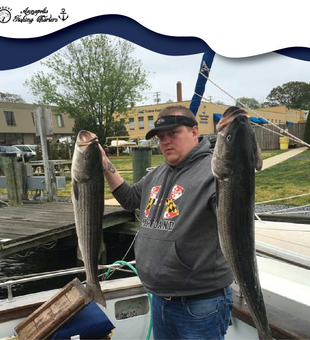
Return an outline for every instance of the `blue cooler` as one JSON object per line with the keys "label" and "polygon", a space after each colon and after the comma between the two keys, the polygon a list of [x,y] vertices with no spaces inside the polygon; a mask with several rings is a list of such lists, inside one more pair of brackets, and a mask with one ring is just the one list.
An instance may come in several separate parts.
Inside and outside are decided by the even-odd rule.
{"label": "blue cooler", "polygon": [[76,315],[73,318],[63,325],[61,329],[60,329],[51,336],[50,339],[54,339],[69,340],[72,336],[79,335],[81,339],[103,339],[108,336],[115,327],[114,326],[101,308],[97,304],[95,301],[93,301],[85,307]]}

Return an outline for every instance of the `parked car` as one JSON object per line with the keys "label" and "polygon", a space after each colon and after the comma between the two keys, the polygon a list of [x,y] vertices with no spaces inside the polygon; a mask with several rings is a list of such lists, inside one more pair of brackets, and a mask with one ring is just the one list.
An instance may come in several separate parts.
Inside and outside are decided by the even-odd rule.
{"label": "parked car", "polygon": [[153,153],[159,153],[159,150],[158,141],[154,139],[149,140],[143,139],[139,141],[139,146],[150,146],[152,150]]}
{"label": "parked car", "polygon": [[36,155],[36,151],[31,147],[35,147],[37,146],[27,145],[13,145],[16,147],[28,158],[30,158]]}
{"label": "parked car", "polygon": [[205,135],[205,137],[209,140],[210,144],[210,149],[212,149],[213,150],[215,146],[217,139],[217,135],[215,134],[208,134],[210,135]]}
{"label": "parked car", "polygon": [[13,146],[5,146],[1,145],[0,148],[0,153],[15,153],[18,161],[22,161],[22,153],[17,147]]}

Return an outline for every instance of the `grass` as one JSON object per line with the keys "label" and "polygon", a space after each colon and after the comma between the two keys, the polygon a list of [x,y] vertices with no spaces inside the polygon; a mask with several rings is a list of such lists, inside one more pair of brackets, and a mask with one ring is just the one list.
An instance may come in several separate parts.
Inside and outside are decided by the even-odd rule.
{"label": "grass", "polygon": [[[259,202],[287,197],[310,193],[310,150],[307,150],[295,158],[290,159],[277,165],[256,174],[256,202]],[[110,156],[109,158],[121,175],[128,183],[133,184],[132,161],[132,157],[127,155],[118,157],[114,156]],[[282,204],[301,205],[310,204],[310,195],[300,198],[296,198],[284,201],[274,202],[277,204]],[[66,179],[66,189],[57,191],[60,197],[71,197],[71,179],[69,175]],[[263,160],[281,153],[286,151],[284,150],[274,150],[270,151],[262,151]],[[164,161],[163,155],[152,155],[151,166],[156,167]],[[106,182],[105,191],[105,199],[113,198],[113,197]],[[5,193],[6,189],[0,189],[0,193]]]}
{"label": "grass", "polygon": [[[307,150],[295,158],[290,159],[277,165],[260,172],[256,172],[256,202],[260,202],[264,201],[310,193],[310,150]],[[310,195],[300,198],[296,198],[275,203],[280,204],[303,205],[310,204]]]}
{"label": "grass", "polygon": [[[128,183],[133,184],[133,175],[132,171],[133,171],[132,157],[128,155],[118,157],[114,156],[109,156],[110,160],[115,167],[120,173],[121,175]],[[66,180],[66,190],[58,190],[58,196],[63,197],[71,197],[71,179],[69,176]],[[161,164],[164,160],[164,156],[160,154],[152,155],[151,163],[151,167],[155,167]],[[105,198],[107,199],[114,198],[108,186],[107,182],[105,182]]]}

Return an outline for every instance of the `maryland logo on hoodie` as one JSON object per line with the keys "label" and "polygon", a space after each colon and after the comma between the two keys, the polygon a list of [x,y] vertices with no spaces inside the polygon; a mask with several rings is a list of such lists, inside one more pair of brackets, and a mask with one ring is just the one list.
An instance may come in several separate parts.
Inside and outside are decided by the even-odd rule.
{"label": "maryland logo on hoodie", "polygon": [[[179,209],[175,201],[181,197],[185,189],[178,185],[175,185],[172,190],[168,199],[167,197],[164,204],[166,208],[164,214],[163,218],[166,219],[170,219],[179,215]],[[145,217],[148,217],[152,207],[157,204],[158,204],[158,194],[161,187],[162,186],[156,186],[152,188],[149,196],[149,200],[145,210]]]}

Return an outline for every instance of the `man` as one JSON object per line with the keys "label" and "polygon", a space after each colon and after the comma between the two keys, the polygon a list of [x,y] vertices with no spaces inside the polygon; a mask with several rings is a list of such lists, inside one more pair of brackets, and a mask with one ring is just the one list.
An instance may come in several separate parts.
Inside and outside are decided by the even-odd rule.
{"label": "man", "polygon": [[169,106],[160,112],[154,128],[147,133],[146,140],[158,135],[159,145],[165,159],[164,163],[150,172],[137,183],[132,186],[125,182],[102,151],[106,179],[114,196],[125,209],[140,208],[140,225],[139,232],[135,245],[136,267],[140,278],[146,289],[153,294],[152,310],[154,339],[223,339],[227,329],[233,304],[232,297],[232,290],[229,286],[233,280],[232,272],[221,251],[218,236],[216,216],[215,183],[211,170],[211,162],[212,154],[209,148],[209,142],[204,138],[199,138],[198,124],[192,112],[184,106]]}

